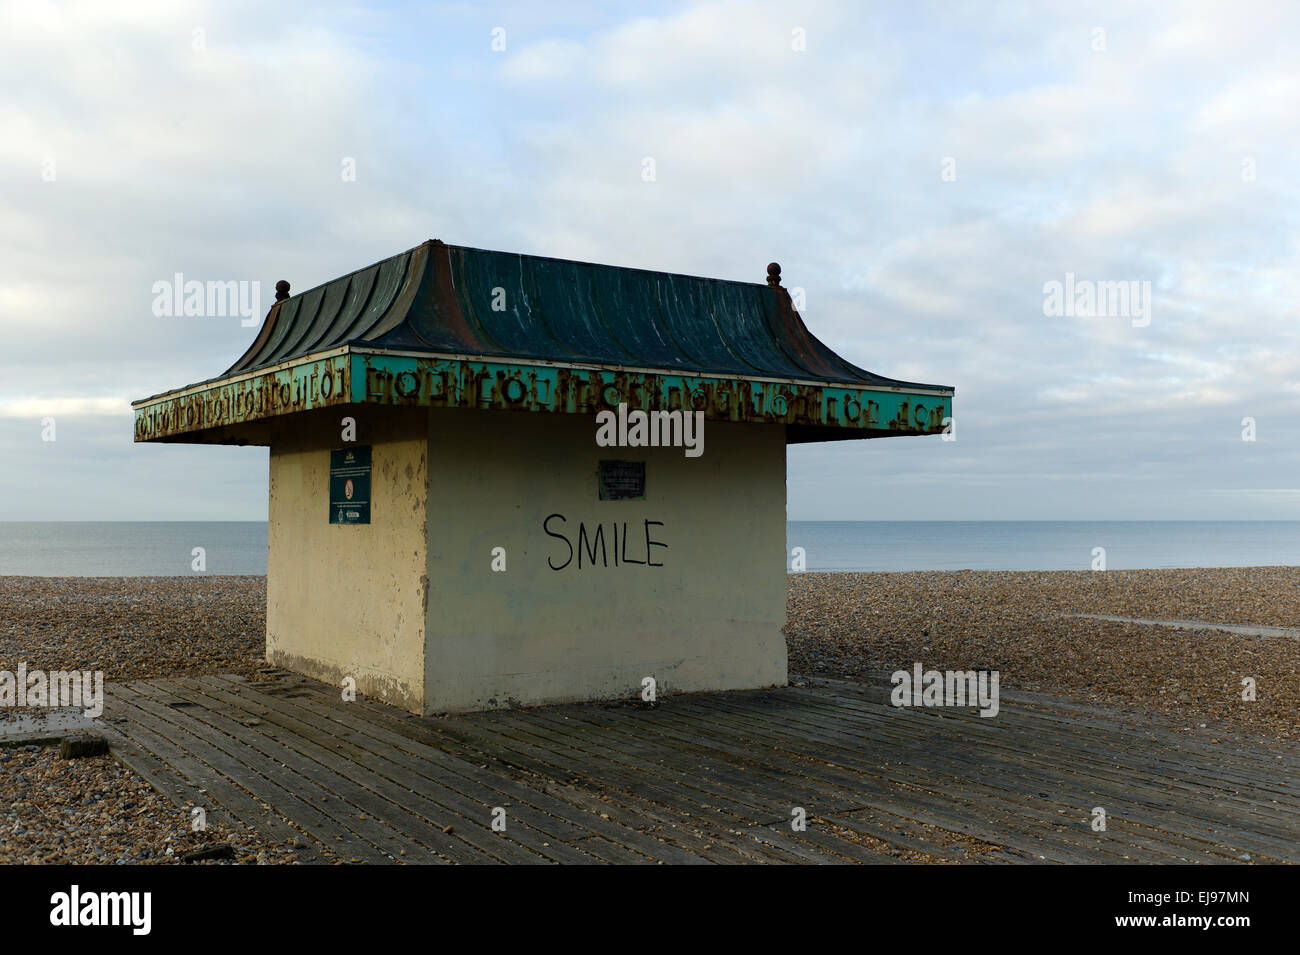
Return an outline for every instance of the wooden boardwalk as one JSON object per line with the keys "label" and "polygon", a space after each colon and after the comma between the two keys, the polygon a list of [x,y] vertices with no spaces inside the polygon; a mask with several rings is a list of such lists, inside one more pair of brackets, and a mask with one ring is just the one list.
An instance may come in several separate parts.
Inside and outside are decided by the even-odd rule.
{"label": "wooden boardwalk", "polygon": [[[1116,713],[1043,695],[1003,691],[999,715],[981,719],[974,710],[893,708],[885,686],[805,677],[786,689],[666,698],[658,704],[570,705],[431,718],[414,717],[377,702],[342,702],[334,688],[286,672],[265,684],[230,676],[145,681],[109,686],[105,715],[116,754],[179,805],[205,805],[209,817],[251,826],[274,839],[300,838],[306,859],[420,863],[896,863],[900,862],[1075,863],[1300,862],[1300,757],[1291,747],[1207,741]],[[1106,809],[1106,831],[1092,829],[1094,806]],[[796,808],[808,817],[805,831],[791,831]],[[491,828],[496,809],[504,810],[505,832]]]}

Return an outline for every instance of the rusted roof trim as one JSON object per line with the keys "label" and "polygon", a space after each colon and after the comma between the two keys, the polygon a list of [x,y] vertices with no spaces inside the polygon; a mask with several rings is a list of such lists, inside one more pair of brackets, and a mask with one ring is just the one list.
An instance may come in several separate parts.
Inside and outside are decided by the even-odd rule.
{"label": "rusted roof trim", "polygon": [[218,376],[165,392],[159,393],[131,402],[131,406],[135,408],[165,400],[170,400],[209,390],[223,384],[235,384],[249,379],[271,374],[325,358],[348,354],[353,350],[350,345],[343,345],[324,351],[288,359],[275,365],[229,376]]}
{"label": "rusted roof trim", "polygon": [[939,433],[950,420],[953,389],[903,389],[852,382],[836,383],[763,377],[721,376],[577,363],[544,362],[378,349],[348,345],[223,379],[218,379],[133,402],[136,441],[196,439],[235,443],[246,426],[289,414],[345,404],[515,410],[549,413],[590,413],[622,403],[644,410],[703,410],[706,420],[787,425],[788,441]]}
{"label": "rusted roof trim", "polygon": [[[681,377],[707,377],[736,381],[748,381],[816,387],[835,386],[847,388],[862,388],[863,382],[850,380],[834,381],[754,375],[731,375],[683,372],[679,369],[671,369],[596,363],[553,361],[538,359],[523,361],[506,356],[477,355],[373,348],[369,346],[355,345],[350,347],[352,354],[368,354],[429,360],[480,362],[555,368],[582,371],[610,371],[651,375]],[[920,385],[913,387],[880,385],[872,384],[870,390],[952,397],[955,390],[951,387],[935,387]]]}
{"label": "rusted roof trim", "polygon": [[[369,346],[348,344],[324,351],[287,360],[278,364],[227,377],[219,376],[131,402],[133,408],[202,391],[219,384],[239,382],[322,358],[345,354],[365,354],[433,360],[479,362],[489,361],[508,364],[520,364],[505,356],[490,356],[374,348]],[[678,370],[577,362],[561,362],[536,359],[522,364],[539,367],[551,367],[582,371],[607,370],[658,375],[682,376],[684,372]],[[771,377],[758,375],[736,376],[711,376],[713,377],[780,384],[803,385],[818,387],[833,386],[859,389],[863,383],[851,381],[823,381],[808,379]],[[874,384],[870,390],[933,396],[954,396],[956,390],[951,387],[903,387]]]}

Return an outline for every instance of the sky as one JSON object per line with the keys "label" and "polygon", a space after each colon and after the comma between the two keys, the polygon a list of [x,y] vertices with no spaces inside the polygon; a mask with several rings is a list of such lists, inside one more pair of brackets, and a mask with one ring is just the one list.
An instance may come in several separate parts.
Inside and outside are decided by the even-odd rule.
{"label": "sky", "polygon": [[[1296,239],[1300,208],[1300,5],[1288,3],[767,3],[352,3],[0,2],[0,520],[265,520],[267,449],[132,443],[131,401],[220,374],[256,336],[238,317],[156,316],[154,284],[181,273],[187,280],[261,282],[263,313],[279,278],[301,291],[434,238],[461,245],[756,282],[775,259],[787,287],[803,289],[807,327],[847,360],[887,377],[954,385],[955,441],[909,437],[790,446],[787,513],[791,520],[973,520],[1300,519],[1300,269]],[[1053,308],[1052,283],[1074,290],[1128,288],[1131,301]]]}

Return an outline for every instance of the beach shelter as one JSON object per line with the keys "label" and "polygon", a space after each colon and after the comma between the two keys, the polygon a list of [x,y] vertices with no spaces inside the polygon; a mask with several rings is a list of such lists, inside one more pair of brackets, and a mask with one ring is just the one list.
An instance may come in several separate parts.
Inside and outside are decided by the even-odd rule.
{"label": "beach shelter", "polygon": [[790,443],[941,434],[951,421],[953,388],[888,379],[850,364],[809,333],[772,263],[765,283],[735,282],[460,247],[435,240],[297,295],[280,281],[275,302],[245,355],[216,378],[134,402],[135,441],[269,445],[269,504],[266,656],[269,662],[422,713],[780,685],[786,682],[785,448]]}

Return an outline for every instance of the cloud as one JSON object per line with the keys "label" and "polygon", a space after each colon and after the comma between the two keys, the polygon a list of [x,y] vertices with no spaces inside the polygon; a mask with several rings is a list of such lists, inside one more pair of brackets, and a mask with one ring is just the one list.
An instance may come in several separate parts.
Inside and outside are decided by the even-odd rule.
{"label": "cloud", "polygon": [[[80,414],[107,426],[121,401],[213,376],[243,351],[253,334],[238,321],[161,319],[151,315],[152,283],[172,278],[314,285],[436,236],[450,242],[762,282],[767,261],[780,261],[786,285],[805,288],[809,328],[851,361],[885,375],[956,385],[957,442],[888,440],[790,449],[790,517],[1214,517],[1212,487],[1288,484],[1300,435],[1300,249],[1293,235],[1298,203],[1288,172],[1300,145],[1293,43],[1300,12],[1281,4],[1005,5],[687,2],[664,8],[590,8],[579,4],[415,7],[289,3],[6,4],[0,18],[0,325],[5,331],[3,417]],[[1152,322],[1045,317],[1042,286],[1069,273],[1095,281],[1150,280]],[[259,459],[193,448],[193,496],[229,503],[231,518],[264,512],[264,476],[232,471]],[[183,518],[185,497],[164,492],[162,477],[131,465],[133,480],[110,482],[102,516],[140,515],[159,500]],[[129,427],[93,447],[84,458],[120,470],[159,451],[130,445]],[[1256,495],[1244,508],[1252,516],[1300,517],[1292,498]],[[863,483],[929,489],[888,498],[863,492]],[[1258,418],[1258,442],[1239,440],[1241,417]],[[61,454],[91,432],[60,427]],[[491,50],[491,28],[507,29],[506,51]],[[341,178],[343,160],[355,160],[356,181]],[[252,488],[246,509],[229,487]]]}
{"label": "cloud", "polygon": [[0,417],[37,419],[49,416],[131,416],[130,399],[122,397],[111,398],[103,397],[47,397],[43,398],[0,399]]}

